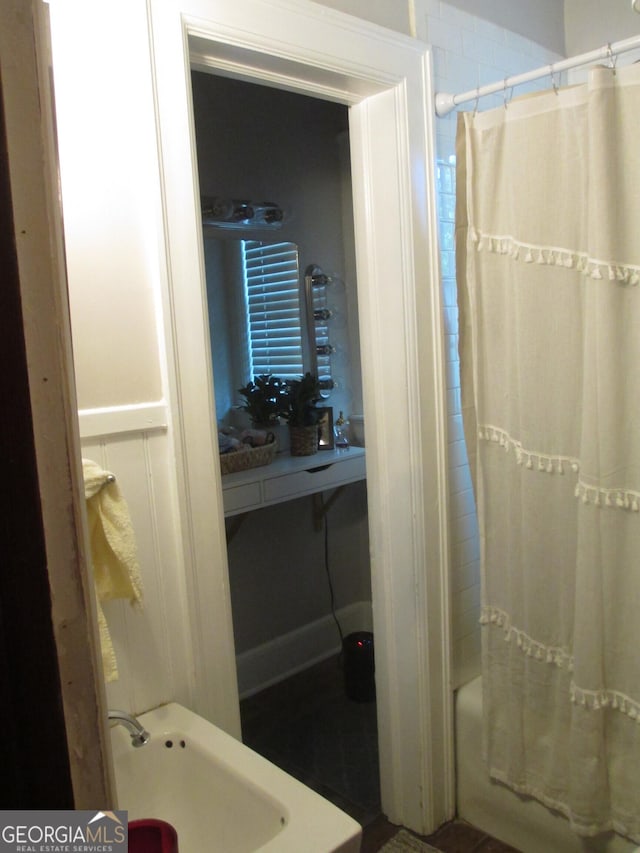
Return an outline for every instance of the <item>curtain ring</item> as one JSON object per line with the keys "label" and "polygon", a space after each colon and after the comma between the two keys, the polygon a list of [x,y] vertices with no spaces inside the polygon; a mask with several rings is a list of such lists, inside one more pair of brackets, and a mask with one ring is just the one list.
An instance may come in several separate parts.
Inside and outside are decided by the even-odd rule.
{"label": "curtain ring", "polygon": [[557,79],[557,73],[551,65],[551,71],[550,71],[552,87],[556,95],[558,95],[559,91]]}
{"label": "curtain ring", "polygon": [[508,88],[507,82],[509,77],[505,77],[503,86],[504,88],[504,106],[505,110],[507,109],[509,100],[512,98],[513,92],[513,87]]}
{"label": "curtain ring", "polygon": [[480,93],[479,86],[476,90],[475,104],[474,109],[473,117],[475,118],[478,112]]}
{"label": "curtain ring", "polygon": [[614,75],[616,75],[616,71],[617,55],[614,55],[612,50],[611,43],[607,43],[607,55],[609,63],[609,67],[612,71]]}

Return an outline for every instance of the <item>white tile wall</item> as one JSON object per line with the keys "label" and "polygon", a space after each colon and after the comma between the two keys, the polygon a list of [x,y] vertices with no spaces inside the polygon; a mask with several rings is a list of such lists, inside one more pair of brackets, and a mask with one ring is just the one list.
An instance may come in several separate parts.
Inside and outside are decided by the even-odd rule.
{"label": "white tile wall", "polygon": [[[479,673],[480,639],[478,620],[480,603],[480,549],[473,491],[462,427],[458,349],[458,319],[454,242],[455,196],[455,138],[457,117],[455,112],[446,117],[437,119],[437,175],[440,227],[441,266],[447,351],[447,383],[449,419],[450,508],[452,531],[452,564],[451,583],[452,603],[453,681],[456,688]],[[442,0],[416,0],[417,37],[433,46],[435,91],[456,92],[465,91],[554,62],[562,57],[521,36],[458,9]],[[504,105],[504,96],[500,94],[481,99],[479,110]],[[542,80],[517,88],[516,95],[549,86],[549,79]],[[461,109],[475,109],[472,102]]]}

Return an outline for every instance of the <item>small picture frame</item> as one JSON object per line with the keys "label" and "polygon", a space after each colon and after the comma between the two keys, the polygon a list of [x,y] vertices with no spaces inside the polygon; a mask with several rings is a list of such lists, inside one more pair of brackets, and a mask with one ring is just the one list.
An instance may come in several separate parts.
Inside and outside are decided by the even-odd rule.
{"label": "small picture frame", "polygon": [[317,407],[320,413],[319,418],[317,423],[318,427],[318,450],[334,450],[333,409],[331,406]]}

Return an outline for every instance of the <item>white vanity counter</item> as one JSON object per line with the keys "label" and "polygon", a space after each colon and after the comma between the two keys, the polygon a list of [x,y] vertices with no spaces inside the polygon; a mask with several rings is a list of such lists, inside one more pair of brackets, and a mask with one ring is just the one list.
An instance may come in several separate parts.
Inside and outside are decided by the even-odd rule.
{"label": "white vanity counter", "polygon": [[347,450],[322,450],[311,456],[293,457],[286,452],[278,453],[272,464],[222,476],[222,485],[225,517],[231,516],[358,481],[366,478],[365,448],[352,446]]}

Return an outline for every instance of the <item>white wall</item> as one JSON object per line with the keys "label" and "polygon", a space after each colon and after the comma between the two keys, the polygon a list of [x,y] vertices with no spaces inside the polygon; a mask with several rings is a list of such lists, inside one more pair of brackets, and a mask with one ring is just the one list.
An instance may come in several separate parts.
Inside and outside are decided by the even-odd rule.
{"label": "white wall", "polygon": [[379,25],[408,35],[414,35],[412,16],[412,0],[317,0],[318,3],[345,13],[350,14]]}
{"label": "white wall", "polygon": [[[60,133],[62,181],[69,279],[78,401],[81,409],[136,403],[163,398],[157,306],[159,269],[155,241],[156,217],[159,206],[155,126],[148,50],[138,47],[147,43],[145,4],[133,2],[127,28],[119,28],[117,15],[104,17],[104,36],[118,46],[120,62],[109,63],[110,86],[98,90],[95,72],[87,73],[94,63],[90,45],[76,48],[85,73],[59,55],[54,58]],[[78,3],[76,15],[69,13],[80,40],[88,41],[83,29],[91,27],[92,14],[89,8],[85,14]],[[114,111],[126,119],[133,131],[127,136],[112,134],[108,118]],[[102,239],[109,239],[111,250],[109,265],[100,261]],[[88,189],[93,199],[89,210],[84,200]],[[105,163],[104,170],[96,169],[96,163]],[[54,14],[54,37],[57,18]]]}
{"label": "white wall", "polygon": [[362,482],[347,485],[328,511],[328,578],[325,563],[324,530],[315,524],[314,510],[317,506],[311,496],[248,513],[228,546],[230,587],[232,600],[240,693],[244,695],[340,650],[340,635],[331,615],[331,592],[329,577],[333,588],[337,617],[343,633],[371,629],[371,592],[366,484]]}
{"label": "white wall", "polygon": [[[571,56],[598,48],[608,43],[638,35],[640,35],[640,14],[633,12],[631,8],[631,0],[568,0],[564,1],[564,12],[567,56]],[[619,63],[630,61],[630,55],[625,58],[620,57]]]}
{"label": "white wall", "polygon": [[[54,77],[71,318],[83,453],[114,472],[128,504],[136,536],[145,597],[144,610],[137,611],[119,601],[106,606],[121,678],[107,687],[108,704],[137,713],[172,699],[192,704],[194,695],[193,666],[186,600],[181,534],[176,507],[177,486],[165,382],[166,368],[160,300],[162,278],[159,241],[161,206],[146,2],[115,1],[101,18],[101,44],[118,44],[118,62],[95,63],[96,38],[86,38],[94,30],[95,4],[72,1],[51,6]],[[229,729],[234,727],[233,715],[222,715],[219,722]],[[123,114],[130,133],[120,134]]]}
{"label": "white wall", "polygon": [[560,54],[564,53],[563,0],[488,0],[450,0],[450,5],[490,22],[500,28],[523,36],[528,40],[536,42],[541,46]]}

